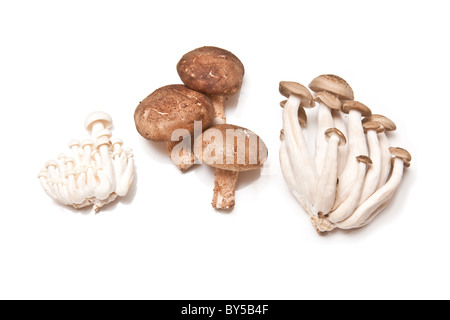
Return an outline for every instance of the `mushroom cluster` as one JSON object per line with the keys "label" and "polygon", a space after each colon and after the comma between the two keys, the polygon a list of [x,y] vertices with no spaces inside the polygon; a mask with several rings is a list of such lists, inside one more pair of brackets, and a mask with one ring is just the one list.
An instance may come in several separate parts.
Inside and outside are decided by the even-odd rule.
{"label": "mushroom cluster", "polygon": [[216,168],[214,193],[212,205],[217,209],[229,209],[234,207],[235,201],[235,192],[238,172],[256,169],[262,166],[267,158],[267,148],[260,138],[248,129],[227,124],[224,109],[224,102],[228,96],[238,93],[241,88],[245,71],[242,63],[235,55],[228,51],[220,48],[207,46],[196,49],[185,54],[179,61],[177,65],[177,72],[183,83],[165,86],[156,90],[142,101],[135,110],[134,118],[137,130],[146,139],[159,142],[165,142],[172,161],[182,172],[187,171],[198,160]]}
{"label": "mushroom cluster", "polygon": [[113,121],[110,116],[103,112],[95,112],[87,117],[85,124],[86,129],[91,133],[91,138],[83,141],[73,140],[69,143],[70,155],[60,154],[57,159],[48,161],[38,175],[43,189],[51,198],[64,205],[70,205],[77,209],[93,205],[93,211],[97,212],[99,208],[113,201],[118,197],[127,195],[134,176],[134,161],[131,149],[122,148],[123,143],[120,139],[112,138],[111,126]]}
{"label": "mushroom cluster", "polygon": [[[386,132],[396,130],[394,122],[384,116],[373,114],[367,106],[355,100],[353,90],[345,80],[335,75],[321,75],[312,80],[309,86],[314,95],[304,86],[295,82],[280,81],[279,92],[289,100],[280,102],[283,109],[283,128],[281,132],[280,162],[284,178],[292,194],[310,216],[313,224],[319,233],[332,231],[336,228],[351,229],[363,227],[372,221],[389,203],[397,191],[403,176],[404,168],[410,166],[411,156],[405,149],[390,147]],[[316,137],[314,155],[310,154],[303,132],[307,125],[307,116],[304,108],[311,108],[318,104]],[[343,118],[343,113],[348,114],[347,118]]]}

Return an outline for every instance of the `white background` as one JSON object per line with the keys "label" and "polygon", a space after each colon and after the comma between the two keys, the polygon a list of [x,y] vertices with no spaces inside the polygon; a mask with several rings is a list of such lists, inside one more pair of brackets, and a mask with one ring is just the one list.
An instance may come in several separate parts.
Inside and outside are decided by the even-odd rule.
{"label": "white background", "polygon": [[[450,65],[448,1],[229,1],[2,1],[0,5],[0,133],[2,149],[0,159],[0,298],[86,299],[351,299],[449,298],[450,268],[448,140]],[[338,231],[320,237],[311,225],[307,216],[289,193],[278,165],[279,131],[281,127],[279,80],[293,80],[307,85],[312,78],[322,73],[334,73],[346,79],[354,89],[356,97],[377,113],[385,114],[396,122],[398,131],[390,135],[392,144],[408,149],[414,157],[394,202],[369,227],[351,232]],[[227,114],[229,123],[245,126],[261,136],[269,148],[270,159],[262,173],[241,176],[235,210],[229,215],[211,209],[213,170],[203,166],[184,174],[179,173],[163,152],[164,146],[148,142],[139,136],[134,127],[133,114],[138,102],[160,86],[180,82],[174,67],[184,53],[204,45],[218,46],[234,52],[246,66],[245,80],[239,98],[230,100]],[[114,120],[114,134],[134,149],[137,178],[129,196],[95,216],[58,205],[41,190],[37,174],[46,161],[65,151],[68,140],[88,138],[83,126],[86,115],[98,109],[109,112]]]}

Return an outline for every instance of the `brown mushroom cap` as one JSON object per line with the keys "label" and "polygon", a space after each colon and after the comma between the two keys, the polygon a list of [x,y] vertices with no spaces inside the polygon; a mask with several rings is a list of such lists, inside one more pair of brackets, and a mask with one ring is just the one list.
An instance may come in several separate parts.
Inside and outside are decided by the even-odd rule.
{"label": "brown mushroom cap", "polygon": [[384,129],[383,125],[376,121],[370,121],[366,120],[371,118],[369,118],[365,118],[362,123],[363,123],[363,127],[365,132],[370,131],[372,130],[377,132],[378,133],[384,132],[385,131],[385,127]]}
{"label": "brown mushroom cap", "polygon": [[310,91],[304,86],[299,83],[290,81],[281,81],[279,85],[279,90],[281,94],[287,98],[288,98],[292,95],[299,96],[301,99],[301,106],[305,108],[311,108],[315,106],[315,103],[312,95]]}
{"label": "brown mushroom cap", "polygon": [[[302,127],[306,127],[307,125],[307,115],[305,109],[302,107],[300,107],[298,111],[298,118],[299,122]],[[280,102],[280,106],[283,108],[284,108],[287,101],[288,100],[284,100]]]}
{"label": "brown mushroom cap", "polygon": [[170,141],[173,132],[177,129],[187,129],[192,135],[194,132],[194,121],[202,121],[202,130],[206,129],[212,122],[214,118],[214,108],[209,98],[201,93],[192,90],[183,85],[169,85],[158,89],[148,96],[140,103],[135,112],[134,117],[137,130],[145,139],[156,141]]}
{"label": "brown mushroom cap", "polygon": [[401,148],[395,147],[390,147],[389,150],[394,157],[402,159],[404,161],[405,167],[410,167],[410,163],[412,159],[412,157],[410,153],[406,150]]}
{"label": "brown mushroom cap", "polygon": [[325,134],[327,141],[329,140],[332,134],[336,134],[339,138],[339,144],[337,145],[341,146],[345,145],[347,142],[347,141],[344,134],[338,129],[336,128],[331,128],[327,130],[326,129]]}
{"label": "brown mushroom cap", "polygon": [[342,106],[341,102],[337,96],[329,92],[325,91],[320,91],[322,92],[316,92],[314,95],[314,100],[317,102],[325,104],[325,105],[331,109],[337,110],[341,110]]}
{"label": "brown mushroom cap", "polygon": [[390,119],[385,116],[377,114],[374,114],[369,117],[364,119],[363,121],[363,125],[366,122],[370,122],[372,121],[377,122],[383,126],[386,131],[395,131],[396,129],[396,124]]}
{"label": "brown mushroom cap", "polygon": [[356,158],[358,162],[361,162],[366,164],[369,165],[373,164],[372,160],[367,156],[363,155],[359,155],[361,156],[357,156]]}
{"label": "brown mushroom cap", "polygon": [[[262,140],[254,133],[248,129],[233,125],[227,124],[223,124],[209,128],[200,136],[196,139],[194,148],[196,157],[209,166],[225,170],[234,171],[248,171],[258,169],[266,162],[268,155],[268,151],[266,146]],[[215,158],[220,156],[220,151],[223,155],[223,159]],[[228,141],[230,137],[234,137],[232,141]],[[227,132],[229,137],[227,140]]]}
{"label": "brown mushroom cap", "polygon": [[228,51],[217,47],[202,47],[186,53],[180,60],[177,65],[177,71],[182,81],[185,85],[193,90],[212,95],[230,95],[239,91],[241,87],[245,71],[242,63],[235,55]]}
{"label": "brown mushroom cap", "polygon": [[365,105],[360,102],[352,100],[345,102],[342,107],[342,112],[346,113],[347,115],[350,111],[351,110],[355,110],[360,112],[363,117],[370,117],[372,114],[370,109]]}
{"label": "brown mushroom cap", "polygon": [[347,82],[343,79],[335,75],[328,74],[326,75],[321,75],[312,80],[312,81],[309,85],[310,89],[315,92],[327,91],[336,95],[343,100],[354,100],[354,95],[353,90]]}

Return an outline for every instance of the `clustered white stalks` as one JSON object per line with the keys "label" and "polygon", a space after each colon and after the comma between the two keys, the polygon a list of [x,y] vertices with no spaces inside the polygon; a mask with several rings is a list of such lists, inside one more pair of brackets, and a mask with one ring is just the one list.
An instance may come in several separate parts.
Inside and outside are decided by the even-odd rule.
{"label": "clustered white stalks", "polygon": [[[404,149],[391,147],[385,132],[395,130],[395,124],[386,117],[379,115],[372,115],[370,109],[361,103],[353,100],[353,91],[343,79],[332,75],[323,75],[313,80],[309,87],[317,93],[313,97],[306,87],[294,82],[280,82],[280,92],[289,99],[283,106],[283,129],[281,135],[280,160],[283,176],[291,192],[309,215],[313,224],[318,232],[329,232],[336,228],[351,229],[363,227],[372,221],[389,203],[399,187],[405,167],[410,167],[411,155]],[[298,115],[300,108],[314,106],[313,98],[319,105],[316,141],[316,149],[314,157],[310,154],[302,131],[307,123],[300,123]],[[341,111],[349,115],[347,121],[342,117]],[[340,105],[341,109],[335,109]]]}
{"label": "clustered white stalks", "polygon": [[131,149],[122,148],[123,142],[119,139],[113,138],[110,129],[112,122],[111,118],[108,114],[101,112],[94,112],[86,120],[86,129],[91,132],[91,138],[82,142],[74,140],[69,143],[70,155],[61,154],[57,160],[48,161],[45,166],[40,172],[38,177],[44,190],[51,198],[64,205],[70,205],[77,209],[92,205],[94,212],[105,205],[115,200],[119,196],[125,196],[128,192],[134,177],[134,163]]}

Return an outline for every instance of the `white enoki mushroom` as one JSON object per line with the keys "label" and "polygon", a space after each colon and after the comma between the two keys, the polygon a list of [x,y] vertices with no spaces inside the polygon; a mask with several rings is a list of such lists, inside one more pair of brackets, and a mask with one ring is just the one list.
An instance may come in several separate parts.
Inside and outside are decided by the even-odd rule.
{"label": "white enoki mushroom", "polygon": [[370,111],[366,106],[359,102],[355,101],[346,101],[343,106],[343,111],[349,113],[348,122],[348,144],[349,142],[347,161],[345,169],[339,177],[339,183],[337,189],[336,199],[333,208],[335,210],[344,202],[356,186],[357,180],[359,173],[358,168],[361,166],[357,156],[368,156],[368,149],[361,118],[363,113],[370,115]]}
{"label": "white enoki mushroom", "polygon": [[381,127],[379,123],[375,122],[367,122],[363,124],[366,132],[369,149],[369,156],[372,161],[372,165],[368,169],[362,190],[361,196],[358,205],[359,206],[364,202],[377,190],[377,186],[380,178],[381,168],[381,155],[380,146],[377,135],[377,132]]}
{"label": "white enoki mushroom", "polygon": [[113,144],[110,140],[112,134],[109,129],[112,121],[109,115],[102,112],[97,112],[90,115],[86,121],[86,127],[91,133],[93,140],[85,140],[82,144],[77,140],[73,140],[68,144],[71,151],[71,158],[61,154],[56,161],[49,161],[38,176],[44,190],[51,198],[64,205],[70,205],[77,209],[92,205],[95,213],[101,207],[113,201],[119,196],[125,196],[128,192],[134,177],[134,165],[133,156],[130,149],[122,149],[122,142],[118,139],[113,139]]}
{"label": "white enoki mushroom", "polygon": [[355,211],[348,219],[337,224],[338,227],[342,229],[349,229],[362,227],[372,221],[376,216],[380,212],[388,205],[397,191],[402,179],[405,167],[409,167],[411,157],[406,150],[398,148],[391,148],[391,154],[395,156],[393,163],[393,172],[388,182],[383,187],[378,190],[359,207]]}
{"label": "white enoki mushroom", "polygon": [[357,207],[361,194],[363,185],[367,170],[367,168],[372,162],[370,158],[362,155],[355,158],[358,163],[356,179],[354,181],[354,186],[345,200],[335,209],[328,215],[329,222],[336,223],[342,221],[349,217],[354,211]]}
{"label": "white enoki mushroom", "polygon": [[324,134],[328,144],[322,172],[317,186],[316,197],[314,204],[314,215],[326,216],[331,210],[335,200],[336,189],[337,185],[338,155],[338,147],[341,145],[346,144],[346,140],[342,133],[337,128],[331,128],[326,130]]}

